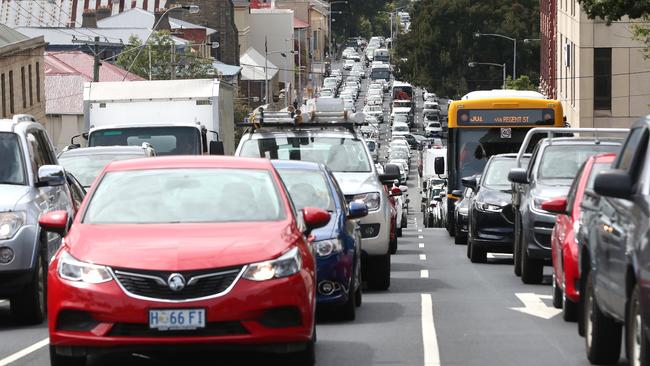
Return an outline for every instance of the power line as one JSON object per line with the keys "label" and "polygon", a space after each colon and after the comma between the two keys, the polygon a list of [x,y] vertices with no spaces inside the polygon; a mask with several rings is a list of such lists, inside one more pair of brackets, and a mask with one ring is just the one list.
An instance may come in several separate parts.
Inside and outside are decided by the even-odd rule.
{"label": "power line", "polygon": [[[48,12],[38,1],[34,1],[31,3],[36,3],[43,11],[45,13],[52,17],[53,20],[58,23],[64,25],[65,28],[67,28],[67,24],[63,24],[58,17],[57,17],[53,14]],[[77,32],[77,33],[82,35],[82,36],[90,38],[90,35],[84,33],[75,29],[76,28],[69,28],[73,30],[71,31]],[[26,10],[27,14],[32,14],[20,4],[21,3],[17,1],[15,2],[21,9]],[[66,33],[61,31],[61,32],[67,34],[65,35],[70,35]],[[59,30],[56,28],[52,28],[50,29],[55,29]]]}
{"label": "power line", "polygon": [[[70,14],[63,10],[62,5],[57,8],[64,14],[73,22],[83,28],[83,24],[78,22],[77,20],[72,18]],[[96,32],[91,28],[87,28],[84,28],[91,32],[96,34],[98,36],[103,37],[107,39],[115,39],[121,41],[122,41],[122,39],[114,37],[108,37],[97,32]]]}

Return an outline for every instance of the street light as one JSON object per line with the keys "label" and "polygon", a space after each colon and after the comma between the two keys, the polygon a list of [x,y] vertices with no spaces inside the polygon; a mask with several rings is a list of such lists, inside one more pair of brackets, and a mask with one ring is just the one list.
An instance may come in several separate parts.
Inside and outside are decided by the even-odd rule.
{"label": "street light", "polygon": [[[273,51],[269,52],[265,46],[265,74],[266,96],[265,96],[267,105],[269,102],[269,88],[268,67],[268,56],[274,54],[279,54],[283,57],[286,58],[288,53],[294,54],[295,51]],[[266,41],[266,36],[265,39],[265,45],[267,44]]]}
{"label": "street light", "polygon": [[185,10],[192,14],[196,14],[200,12],[200,7],[197,5],[184,5],[180,6],[174,7],[168,9],[164,12],[163,12],[158,20],[154,25],[151,32],[150,32],[145,41],[139,49],[138,52],[129,66],[124,76],[122,81],[125,81],[136,61],[144,48],[147,44],[151,36],[156,30],[159,24],[168,12],[175,10]]}
{"label": "street light", "polygon": [[469,62],[467,67],[473,68],[478,67],[476,66],[483,65],[501,67],[503,70],[503,89],[506,89],[506,64],[489,63],[477,62]]}
{"label": "street light", "polygon": [[[329,17],[328,15],[329,21],[329,37],[328,35],[329,41],[329,53],[331,59],[332,49],[332,37],[333,33],[332,28],[332,14],[334,14],[331,9],[332,9],[332,5],[341,4],[348,4],[348,0],[344,0],[340,1],[331,1],[329,4]],[[341,14],[344,12],[336,12],[336,14]]]}
{"label": "street light", "polygon": [[518,39],[499,34],[487,33],[488,34],[477,32],[474,34],[474,38],[479,38],[482,36],[487,36],[498,37],[506,39],[512,41],[514,45],[513,58],[513,80],[517,79],[516,78],[516,70],[517,48],[517,40]]}
{"label": "street light", "polygon": [[542,40],[538,38],[527,38],[522,41],[526,44],[532,43],[530,42],[537,42]]}

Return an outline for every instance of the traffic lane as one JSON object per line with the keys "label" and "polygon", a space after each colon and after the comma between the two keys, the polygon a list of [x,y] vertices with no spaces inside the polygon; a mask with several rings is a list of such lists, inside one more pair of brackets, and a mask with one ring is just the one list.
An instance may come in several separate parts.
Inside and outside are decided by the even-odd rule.
{"label": "traffic lane", "polygon": [[439,287],[433,294],[433,309],[442,365],[453,365],[589,365],[584,349],[584,339],[577,334],[577,324],[563,321],[558,309],[553,309],[551,301],[550,268],[546,268],[545,285],[525,285],[513,274],[511,255],[491,255],[486,264],[471,264],[466,257],[466,246],[454,244],[445,229],[423,229],[425,236],[425,249],[430,258],[430,276],[447,285]]}
{"label": "traffic lane", "polygon": [[48,337],[47,328],[47,324],[43,324],[30,326],[26,326],[16,323],[10,313],[10,303],[6,300],[0,300],[0,365],[3,364],[3,360],[19,351],[24,349],[43,340]]}

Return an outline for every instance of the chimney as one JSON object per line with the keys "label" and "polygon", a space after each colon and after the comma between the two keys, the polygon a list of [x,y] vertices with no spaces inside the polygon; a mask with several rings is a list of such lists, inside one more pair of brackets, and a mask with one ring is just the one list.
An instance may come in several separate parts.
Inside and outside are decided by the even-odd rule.
{"label": "chimney", "polygon": [[[165,14],[166,9],[162,8],[158,9],[156,9],[155,12],[154,27],[160,20],[160,22],[155,30],[171,30],[171,25],[170,25],[168,16],[169,12]],[[162,17],[164,13],[164,16],[161,21],[161,15]]]}
{"label": "chimney", "polygon": [[86,9],[83,14],[82,17],[82,27],[89,28],[97,28],[97,17],[94,9]]}
{"label": "chimney", "polygon": [[97,21],[110,17],[112,12],[111,13],[111,8],[110,8],[106,6],[101,6],[103,7],[99,7],[96,11],[96,17]]}

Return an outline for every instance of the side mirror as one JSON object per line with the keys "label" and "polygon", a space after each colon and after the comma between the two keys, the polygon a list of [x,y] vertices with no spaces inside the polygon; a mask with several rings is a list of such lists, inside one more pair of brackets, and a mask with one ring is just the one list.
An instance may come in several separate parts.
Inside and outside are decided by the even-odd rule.
{"label": "side mirror", "polygon": [[557,198],[546,201],[542,203],[541,208],[546,211],[556,214],[565,214],[567,207],[567,199],[563,197]]}
{"label": "side mirror", "polygon": [[348,218],[351,219],[358,219],[367,216],[368,212],[368,209],[366,204],[358,202],[350,202],[349,207],[348,212],[349,210]]}
{"label": "side mirror", "polygon": [[398,165],[392,164],[386,164],[384,168],[384,173],[379,175],[379,178],[383,185],[384,184],[392,184],[395,180],[399,180],[401,176],[400,170]]}
{"label": "side mirror", "polygon": [[405,203],[408,204],[410,203],[410,198],[406,198]]}
{"label": "side mirror", "polygon": [[209,149],[210,155],[225,155],[225,151],[224,146],[222,141],[210,141],[209,145]]}
{"label": "side mirror", "polygon": [[508,180],[513,183],[527,184],[529,183],[528,179],[528,175],[526,169],[520,168],[514,168],[512,169],[511,169],[508,175]]}
{"label": "side mirror", "polygon": [[65,236],[67,230],[68,220],[68,215],[67,211],[51,211],[41,215],[39,218],[39,224],[45,231],[57,233],[61,236]]}
{"label": "side mirror", "polygon": [[63,168],[58,165],[44,165],[39,168],[38,173],[38,179],[37,186],[41,187],[56,186],[60,186],[66,184],[66,179]]}
{"label": "side mirror", "polygon": [[408,187],[406,185],[402,185],[398,187],[400,188],[400,190],[404,193],[408,191]]}
{"label": "side mirror", "polygon": [[402,195],[402,191],[401,189],[397,187],[393,187],[392,189],[391,187],[390,194],[392,196],[400,196]]}
{"label": "side mirror", "polygon": [[472,176],[474,177],[469,177],[463,178],[461,179],[462,185],[468,188],[470,188],[474,190],[476,190],[478,183],[476,177]]}
{"label": "side mirror", "polygon": [[434,170],[436,174],[441,175],[445,173],[445,162],[444,157],[436,157],[434,161]]}
{"label": "side mirror", "polygon": [[453,190],[451,194],[454,196],[458,197],[462,197],[463,195],[463,190]]}
{"label": "side mirror", "polygon": [[603,196],[606,196],[624,199],[630,199],[633,193],[632,185],[633,186],[631,178],[626,172],[619,170],[607,170],[609,171],[602,172],[597,175],[594,182],[594,188],[595,192]]}
{"label": "side mirror", "polygon": [[307,233],[311,233],[312,230],[322,227],[328,224],[331,218],[330,213],[322,209],[313,207],[306,207],[302,209],[304,221],[307,227]]}

